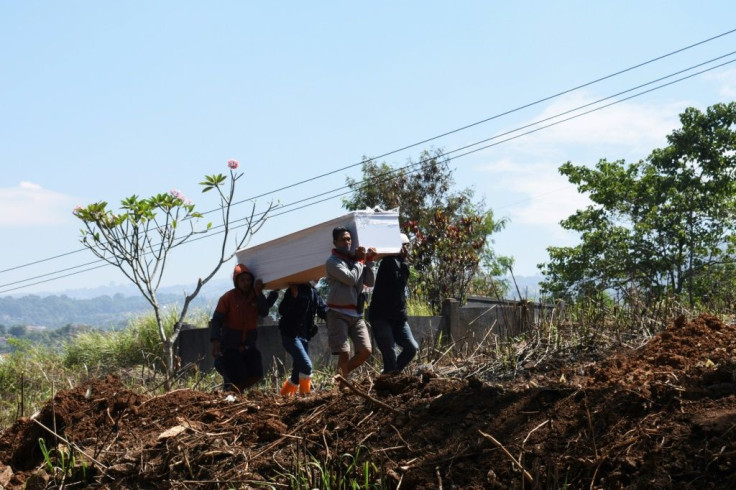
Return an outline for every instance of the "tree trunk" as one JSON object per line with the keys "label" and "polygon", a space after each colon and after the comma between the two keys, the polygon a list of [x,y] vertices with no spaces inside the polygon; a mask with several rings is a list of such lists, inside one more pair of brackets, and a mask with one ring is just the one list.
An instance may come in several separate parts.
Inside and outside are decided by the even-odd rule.
{"label": "tree trunk", "polygon": [[174,361],[173,342],[169,339],[167,339],[162,342],[165,368],[165,376],[164,385],[167,392],[171,390],[172,386],[174,367]]}

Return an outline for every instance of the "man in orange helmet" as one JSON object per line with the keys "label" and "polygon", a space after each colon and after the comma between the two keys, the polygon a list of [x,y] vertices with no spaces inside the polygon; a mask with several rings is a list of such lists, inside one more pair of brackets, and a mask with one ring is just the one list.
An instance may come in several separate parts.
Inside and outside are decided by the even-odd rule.
{"label": "man in orange helmet", "polygon": [[242,391],[258,383],[263,377],[262,357],[256,346],[258,317],[265,317],[278,297],[278,291],[271,291],[267,299],[263,293],[263,284],[261,280],[257,280],[248,268],[242,264],[236,264],[233,274],[234,288],[225,293],[219,300],[210,323],[210,338],[212,345],[212,354],[215,359],[215,368],[223,377],[226,389],[234,387]]}

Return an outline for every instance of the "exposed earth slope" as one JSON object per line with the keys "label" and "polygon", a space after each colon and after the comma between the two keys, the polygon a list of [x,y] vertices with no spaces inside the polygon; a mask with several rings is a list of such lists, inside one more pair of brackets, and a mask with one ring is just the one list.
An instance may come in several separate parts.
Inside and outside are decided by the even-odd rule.
{"label": "exposed earth slope", "polygon": [[228,403],[226,394],[181,390],[150,398],[128,390],[115,378],[95,379],[72,390],[59,392],[34,420],[22,419],[0,434],[0,483],[9,489],[59,485],[46,478],[38,439],[44,437],[47,447],[68,447],[49,433],[54,431],[88,457],[86,475],[77,470],[65,481],[82,480],[86,488],[263,488],[268,481],[276,488],[321,487],[320,471],[331,471],[336,481],[363,481],[367,465],[371,488],[650,488],[736,488],[736,328],[708,315],[688,321],[682,317],[637,349],[613,351],[599,361],[554,361],[535,365],[510,381],[481,380],[464,370],[465,377],[453,378],[439,370],[361,381],[349,395],[325,387],[310,396],[287,400],[271,393],[249,392]]}

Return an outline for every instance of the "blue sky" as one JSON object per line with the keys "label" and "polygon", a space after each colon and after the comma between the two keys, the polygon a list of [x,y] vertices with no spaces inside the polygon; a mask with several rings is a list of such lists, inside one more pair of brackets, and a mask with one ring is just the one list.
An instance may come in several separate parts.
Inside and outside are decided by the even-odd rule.
{"label": "blue sky", "polygon": [[[146,196],[178,188],[203,211],[218,205],[212,194],[201,194],[198,184],[205,174],[225,172],[227,159],[238,159],[245,174],[235,196],[240,200],[358,163],[363,155],[382,155],[560,93],[736,28],[736,5],[732,2],[480,2],[375,2],[371,5],[341,2],[24,2],[4,2],[0,9],[0,60],[4,69],[0,82],[0,223],[0,294],[28,294],[127,282],[113,266],[38,284],[32,284],[73,272],[96,258],[79,244],[79,224],[72,214],[73,207],[103,200],[115,205],[131,194]],[[665,136],[679,125],[678,116],[689,105],[704,110],[711,104],[736,100],[736,62],[575,119],[499,144],[453,160],[457,189],[471,187],[499,217],[509,217],[509,226],[494,238],[498,254],[515,256],[517,275],[534,275],[549,246],[572,245],[577,239],[559,229],[559,221],[587,203],[556,171],[562,163],[593,164],[601,158],[639,160],[666,143]],[[736,50],[736,32],[606,80],[383,158],[389,165],[401,165],[433,146],[448,152],[638,86]],[[210,270],[218,256],[218,236],[176,249],[164,283],[190,285]],[[344,214],[339,198],[272,218],[251,241],[253,245]],[[359,178],[359,165],[257,200],[259,210],[271,199],[286,204],[344,186],[346,176]],[[218,277],[228,277],[234,262],[225,266]],[[241,204],[235,212],[245,214],[251,207]],[[27,263],[62,255],[31,266]]]}

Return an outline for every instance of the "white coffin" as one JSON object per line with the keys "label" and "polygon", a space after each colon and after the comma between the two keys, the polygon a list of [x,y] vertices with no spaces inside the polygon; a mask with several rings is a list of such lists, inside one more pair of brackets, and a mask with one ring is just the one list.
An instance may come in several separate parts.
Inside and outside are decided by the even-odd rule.
{"label": "white coffin", "polygon": [[401,246],[398,210],[384,211],[375,211],[368,210],[353,212],[331,220],[255,246],[247,247],[236,252],[238,263],[244,264],[254,273],[255,277],[263,280],[265,288],[270,290],[286,288],[290,283],[302,283],[312,280],[316,281],[325,276],[325,263],[333,248],[332,233],[333,227],[344,226],[351,231],[353,251],[357,246],[375,247],[379,255],[394,254],[400,252]]}

